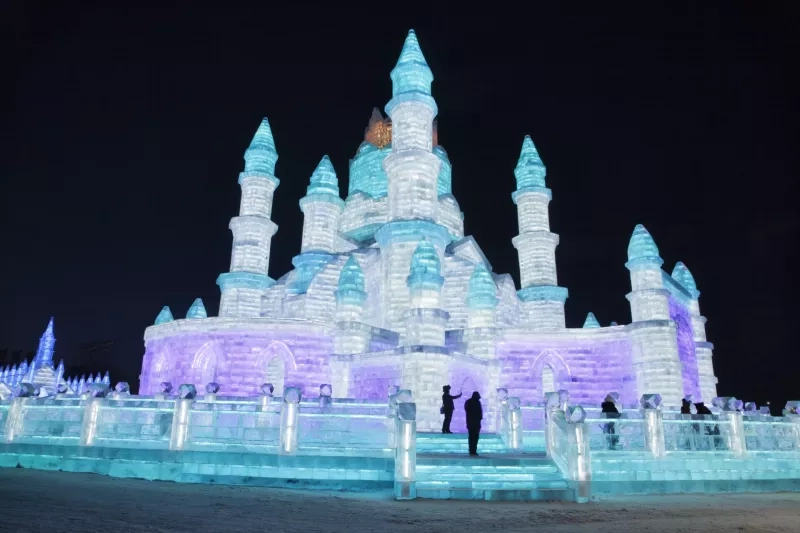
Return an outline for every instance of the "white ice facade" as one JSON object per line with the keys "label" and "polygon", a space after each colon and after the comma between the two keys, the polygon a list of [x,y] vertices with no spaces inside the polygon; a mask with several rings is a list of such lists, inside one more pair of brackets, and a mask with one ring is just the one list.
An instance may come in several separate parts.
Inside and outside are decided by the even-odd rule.
{"label": "white ice facade", "polygon": [[452,167],[437,135],[437,104],[431,92],[433,78],[414,33],[410,32],[391,76],[393,87],[385,118],[376,110],[350,168],[348,197],[341,199],[338,177],[326,155],[311,174],[306,195],[299,201],[304,220],[300,253],[292,260],[294,269],[275,281],[268,276],[271,240],[278,228],[271,218],[273,200],[280,180],[275,176],[278,154],[270,123],[264,118],[245,154],[245,168],[238,178],[242,193],[239,214],[229,222],[233,237],[230,271],[218,276],[221,297],[219,317],[207,317],[202,302],[196,300],[185,319],[175,320],[167,307],[146,332],[141,392],[154,393],[161,382],[205,384],[216,381],[228,395],[257,395],[261,383],[271,383],[279,390],[293,384],[312,396],[323,382],[331,384],[334,398],[383,399],[390,385],[413,391],[419,429],[433,429],[440,423],[439,408],[442,384],[483,393],[490,413],[498,409],[494,391],[503,388],[526,403],[542,403],[545,393],[567,389],[575,403],[597,406],[609,392],[618,391],[622,404],[633,405],[645,393],[660,393],[667,405],[677,406],[685,395],[708,403],[716,394],[711,345],[706,338],[694,278],[681,262],[667,275],[655,243],[643,225],[635,227],[628,249],[632,323],[601,327],[591,312],[582,328],[566,328],[564,310],[569,291],[558,284],[556,257],[559,236],[551,231],[548,212],[552,194],[546,183],[546,169],[530,137],[525,137],[514,174],[517,186],[511,198],[518,212],[519,234],[512,241],[519,254],[521,288],[517,290],[510,275],[495,273],[474,238],[464,235],[463,215],[451,190]]}

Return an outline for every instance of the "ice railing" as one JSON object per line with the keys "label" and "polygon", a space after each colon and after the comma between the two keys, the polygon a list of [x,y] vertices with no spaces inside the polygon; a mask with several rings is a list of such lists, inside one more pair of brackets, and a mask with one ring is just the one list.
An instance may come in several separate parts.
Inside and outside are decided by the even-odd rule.
{"label": "ice railing", "polygon": [[57,445],[101,446],[122,448],[261,452],[290,454],[297,452],[349,455],[394,455],[397,409],[387,396],[386,402],[331,398],[331,385],[321,385],[318,398],[303,398],[298,388],[288,386],[283,397],[272,397],[273,388],[268,384],[262,385],[262,395],[254,398],[226,397],[218,395],[219,385],[208,384],[205,396],[198,396],[194,385],[182,385],[175,391],[169,383],[162,384],[160,393],[154,396],[132,396],[126,384],[120,384],[111,392],[105,384],[93,384],[79,396],[65,390],[54,394],[24,382],[14,394],[5,394],[0,400],[0,436],[4,442]]}

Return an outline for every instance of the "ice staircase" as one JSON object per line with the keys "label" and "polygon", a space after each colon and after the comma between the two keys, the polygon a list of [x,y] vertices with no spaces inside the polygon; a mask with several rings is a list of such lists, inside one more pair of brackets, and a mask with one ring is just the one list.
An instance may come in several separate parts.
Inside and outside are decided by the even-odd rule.
{"label": "ice staircase", "polygon": [[450,499],[574,501],[575,493],[554,462],[541,450],[510,454],[498,434],[484,434],[480,439],[477,458],[468,456],[467,434],[453,434],[449,435],[419,433],[417,437],[417,455],[416,482],[417,498]]}

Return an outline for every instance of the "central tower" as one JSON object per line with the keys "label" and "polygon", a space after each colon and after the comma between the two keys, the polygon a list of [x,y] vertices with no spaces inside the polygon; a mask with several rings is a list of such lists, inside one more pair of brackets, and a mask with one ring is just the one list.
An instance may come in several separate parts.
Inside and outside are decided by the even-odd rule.
{"label": "central tower", "polygon": [[393,96],[385,108],[392,121],[392,140],[391,153],[385,158],[383,165],[388,181],[389,222],[376,232],[376,238],[382,250],[382,272],[385,290],[383,296],[384,313],[383,326],[403,332],[402,314],[410,307],[409,290],[406,282],[413,253],[421,240],[427,239],[433,244],[439,259],[443,261],[444,248],[449,243],[449,232],[435,221],[438,204],[437,183],[442,161],[433,151],[433,121],[438,111],[436,103],[431,94],[433,75],[425,60],[415,34],[412,29],[408,34],[398,61],[391,73]]}

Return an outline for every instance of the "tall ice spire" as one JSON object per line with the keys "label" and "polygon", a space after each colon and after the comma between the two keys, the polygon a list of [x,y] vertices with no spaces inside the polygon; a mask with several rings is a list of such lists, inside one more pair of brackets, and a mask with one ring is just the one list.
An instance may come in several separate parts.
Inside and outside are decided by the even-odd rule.
{"label": "tall ice spire", "polygon": [[232,218],[229,225],[233,235],[233,244],[230,271],[219,276],[217,282],[221,290],[220,317],[259,317],[261,309],[261,296],[274,282],[268,275],[271,240],[277,230],[277,225],[270,220],[274,192],[280,182],[273,174],[278,157],[271,128],[268,120],[264,117],[244,155],[245,167],[238,177],[242,192],[239,216]]}
{"label": "tall ice spire", "polygon": [[51,316],[47,327],[40,339],[38,349],[32,365],[37,368],[46,365],[53,366],[53,361],[54,347],[56,339],[54,335],[54,320]]}
{"label": "tall ice spire", "polygon": [[555,250],[559,242],[559,236],[550,231],[548,209],[552,195],[545,182],[546,169],[530,136],[525,135],[515,172],[517,190],[511,195],[518,209],[519,233],[512,241],[519,254],[521,288],[518,295],[523,304],[524,319],[534,327],[540,329],[560,329],[565,327],[564,305],[568,295],[568,289],[558,286],[556,266]]}

